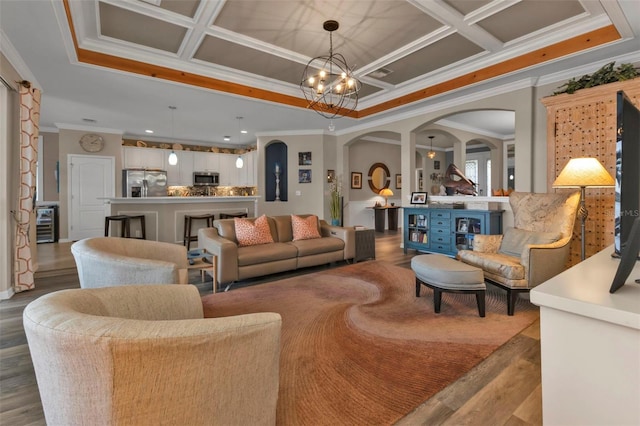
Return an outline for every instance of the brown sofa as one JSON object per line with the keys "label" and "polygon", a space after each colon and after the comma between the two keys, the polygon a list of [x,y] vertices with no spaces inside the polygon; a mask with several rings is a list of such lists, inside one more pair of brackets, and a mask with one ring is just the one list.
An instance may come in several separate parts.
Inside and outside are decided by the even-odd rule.
{"label": "brown sofa", "polygon": [[[355,257],[355,229],[328,225],[324,220],[318,220],[321,238],[293,241],[291,215],[267,217],[271,233],[274,243],[240,247],[236,238],[234,219],[215,220],[212,228],[201,228],[198,232],[198,246],[217,256],[217,279],[219,283],[230,283],[236,281],[275,273],[351,259]],[[310,215],[298,215],[305,218]]]}

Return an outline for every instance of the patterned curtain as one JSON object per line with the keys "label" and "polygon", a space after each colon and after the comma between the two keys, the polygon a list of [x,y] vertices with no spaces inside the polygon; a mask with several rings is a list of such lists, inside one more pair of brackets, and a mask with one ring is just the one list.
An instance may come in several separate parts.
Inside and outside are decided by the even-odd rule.
{"label": "patterned curtain", "polygon": [[22,82],[20,88],[20,180],[18,210],[13,213],[16,221],[15,270],[14,291],[20,292],[34,288],[34,276],[32,256],[32,248],[29,236],[30,218],[34,209],[35,200],[36,180],[37,149],[38,145],[40,102],[41,93],[38,89],[32,88],[28,82]]}

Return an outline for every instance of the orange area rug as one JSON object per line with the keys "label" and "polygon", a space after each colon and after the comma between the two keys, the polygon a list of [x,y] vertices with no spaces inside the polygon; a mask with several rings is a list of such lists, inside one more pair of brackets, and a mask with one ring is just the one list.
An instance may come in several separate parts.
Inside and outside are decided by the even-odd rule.
{"label": "orange area rug", "polygon": [[505,294],[487,292],[487,310],[485,319],[478,316],[475,297],[470,295],[443,293],[441,314],[433,312],[433,291],[423,286],[420,298],[415,297],[415,277],[412,271],[378,261],[370,261],[203,297],[205,317],[219,317],[258,312],[278,312],[283,318],[279,397],[276,422],[281,425],[392,425],[439,391],[458,379],[502,345],[538,318],[538,308],[525,301],[517,301],[515,316],[508,317]]}

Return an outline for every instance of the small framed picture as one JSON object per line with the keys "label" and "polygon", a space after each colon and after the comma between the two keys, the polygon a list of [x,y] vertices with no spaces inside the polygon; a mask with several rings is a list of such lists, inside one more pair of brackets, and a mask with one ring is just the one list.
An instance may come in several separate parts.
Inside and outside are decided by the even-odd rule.
{"label": "small framed picture", "polygon": [[312,165],[312,153],[310,152],[299,152],[299,165],[302,166]]}
{"label": "small framed picture", "polygon": [[458,221],[457,232],[464,233],[468,232],[469,228],[469,221],[466,219],[461,219]]}
{"label": "small framed picture", "polygon": [[395,188],[397,189],[401,189],[402,187],[402,175],[400,174],[396,174],[395,177]]}
{"label": "small framed picture", "polygon": [[412,192],[411,197],[411,204],[427,204],[427,193],[425,192]]}
{"label": "small framed picture", "polygon": [[327,182],[329,183],[333,181],[335,181],[336,176],[335,175],[335,170],[327,170]]}
{"label": "small framed picture", "polygon": [[434,160],[434,170],[439,170],[440,168],[440,161],[438,160]]}
{"label": "small framed picture", "polygon": [[309,169],[300,169],[299,172],[299,183],[311,183],[312,181],[312,171]]}
{"label": "small framed picture", "polygon": [[360,172],[352,172],[351,175],[351,188],[354,189],[361,189],[362,187],[362,173]]}

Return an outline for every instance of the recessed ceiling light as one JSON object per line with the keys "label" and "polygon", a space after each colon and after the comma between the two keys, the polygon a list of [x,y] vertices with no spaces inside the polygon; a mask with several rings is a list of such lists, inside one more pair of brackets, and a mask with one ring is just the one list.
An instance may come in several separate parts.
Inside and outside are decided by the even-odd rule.
{"label": "recessed ceiling light", "polygon": [[246,130],[241,130],[242,135],[243,134],[247,134],[249,132]]}
{"label": "recessed ceiling light", "polygon": [[154,132],[155,131],[148,129],[144,131],[146,132],[144,133],[153,134]]}
{"label": "recessed ceiling light", "polygon": [[230,136],[224,136],[224,141],[230,141],[231,137],[230,139]]}

